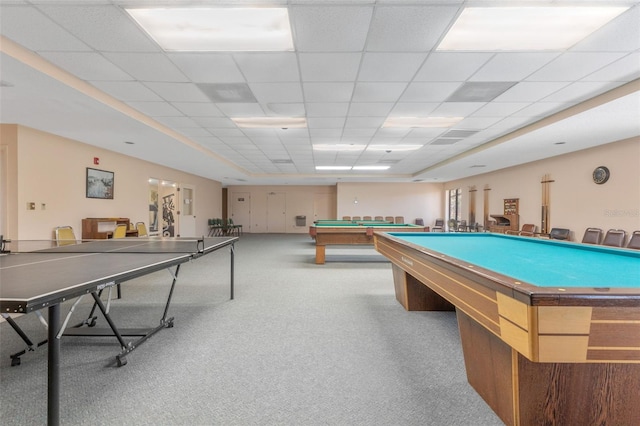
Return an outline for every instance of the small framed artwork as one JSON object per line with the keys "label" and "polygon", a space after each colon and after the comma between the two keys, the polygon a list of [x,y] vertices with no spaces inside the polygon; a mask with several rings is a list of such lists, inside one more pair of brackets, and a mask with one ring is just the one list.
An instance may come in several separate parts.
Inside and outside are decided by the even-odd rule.
{"label": "small framed artwork", "polygon": [[112,172],[90,168],[86,168],[86,198],[109,199],[114,199],[114,172]]}

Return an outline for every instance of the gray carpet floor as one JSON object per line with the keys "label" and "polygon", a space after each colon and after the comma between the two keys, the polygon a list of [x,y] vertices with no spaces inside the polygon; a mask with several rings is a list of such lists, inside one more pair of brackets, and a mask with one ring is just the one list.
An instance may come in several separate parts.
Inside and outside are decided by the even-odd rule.
{"label": "gray carpet floor", "polygon": [[[62,339],[61,385],[61,421],[63,425],[497,425],[503,424],[467,382],[454,312],[406,312],[394,298],[391,266],[371,248],[327,248],[327,264],[314,265],[315,246],[307,235],[244,234],[236,245],[235,300],[229,300],[229,251],[225,249],[182,266],[170,314],[175,317],[175,327],[161,331],[127,357],[128,365],[116,367],[113,360],[119,349],[115,338],[66,337]],[[0,423],[4,426],[46,424],[47,356],[46,346],[22,356],[22,365],[11,368],[9,354],[25,347],[7,323],[0,323]],[[152,326],[159,320],[172,277],[165,270],[123,284],[124,299],[113,301],[110,311],[119,326]],[[34,314],[16,319],[35,341],[47,335]],[[73,317],[77,321],[88,315],[90,298],[84,298]]]}

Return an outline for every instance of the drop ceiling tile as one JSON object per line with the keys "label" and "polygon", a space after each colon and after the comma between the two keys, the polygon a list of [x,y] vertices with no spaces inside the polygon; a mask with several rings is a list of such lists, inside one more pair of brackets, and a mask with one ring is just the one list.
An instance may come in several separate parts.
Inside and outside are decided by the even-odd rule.
{"label": "drop ceiling tile", "polygon": [[573,81],[584,77],[608,65],[626,55],[620,52],[608,53],[603,52],[595,53],[569,52],[563,54],[547,65],[527,78],[526,81]]}
{"label": "drop ceiling tile", "polygon": [[218,103],[216,105],[221,112],[228,117],[261,117],[266,115],[263,110],[258,104],[250,103]]}
{"label": "drop ceiling tile", "polygon": [[294,102],[290,103],[272,103],[262,104],[263,109],[265,110],[268,115],[274,115],[294,117],[300,117],[305,116],[306,111],[303,102]]}
{"label": "drop ceiling tile", "polygon": [[184,128],[176,128],[177,131],[182,134],[188,137],[200,137],[211,136],[211,133],[205,129],[198,127],[188,127]]}
{"label": "drop ceiling tile", "polygon": [[408,138],[434,138],[444,133],[450,129],[443,128],[413,128],[415,129],[410,129],[410,131],[407,135]]}
{"label": "drop ceiling tile", "polygon": [[190,81],[184,75],[164,54],[158,53],[113,53],[107,52],[103,54],[111,61],[136,79],[141,81],[160,82],[186,82]]}
{"label": "drop ceiling tile", "polygon": [[188,116],[195,117],[214,117],[223,115],[219,108],[214,104],[210,103],[194,102],[173,102],[172,104],[179,110]]}
{"label": "drop ceiling tile", "polygon": [[[197,128],[202,127],[189,117],[179,116],[173,117],[161,117],[155,120],[161,123],[173,128]],[[204,136],[211,136],[208,134]]]}
{"label": "drop ceiling tile", "polygon": [[460,129],[479,130],[487,128],[493,125],[504,118],[496,115],[495,117],[469,117],[464,119],[456,124],[456,129]]}
{"label": "drop ceiling tile", "polygon": [[618,51],[628,51],[640,49],[640,6],[636,5],[627,11],[580,42],[571,48],[572,51],[593,51],[597,52]]}
{"label": "drop ceiling tile", "polygon": [[193,82],[200,83],[228,83],[245,82],[244,77],[238,68],[231,54],[212,53],[208,52],[204,53],[190,53],[171,53],[167,54],[168,58]]}
{"label": "drop ceiling tile", "polygon": [[517,84],[494,100],[497,102],[535,102],[561,89],[570,83],[565,82],[522,82]]}
{"label": "drop ceiling tile", "polygon": [[465,117],[472,114],[479,109],[487,104],[483,102],[444,102],[432,111],[431,115],[435,116],[446,117]]}
{"label": "drop ceiling tile", "polygon": [[411,102],[400,102],[395,105],[390,115],[393,117],[419,117],[428,115],[441,104],[438,102],[429,103]]}
{"label": "drop ceiling tile", "polygon": [[577,82],[567,86],[560,90],[543,99],[544,102],[568,102],[575,103],[583,101],[609,90],[613,89],[619,85],[619,83],[613,82]]}
{"label": "drop ceiling tile", "polygon": [[423,53],[366,53],[363,58],[359,74],[358,75],[358,81],[373,81],[377,82],[386,81],[408,81],[412,79],[418,69],[422,64],[427,55]]}
{"label": "drop ceiling tile", "polygon": [[347,128],[354,128],[358,129],[365,128],[377,128],[381,127],[384,122],[386,117],[351,117],[351,116],[347,118],[345,126]]}
{"label": "drop ceiling tile", "polygon": [[304,140],[309,136],[307,128],[290,128],[285,130],[275,129],[277,131],[280,138],[283,143],[289,140]]}
{"label": "drop ceiling tile", "polygon": [[353,97],[353,102],[395,102],[400,96],[407,86],[407,83],[382,83],[378,82],[374,83],[364,82],[358,82],[355,87]]}
{"label": "drop ceiling tile", "polygon": [[91,51],[90,47],[69,33],[33,7],[8,7],[3,5],[2,12],[0,15],[0,31],[2,35],[33,51]]}
{"label": "drop ceiling tile", "polygon": [[149,82],[144,84],[165,100],[172,102],[208,102],[209,98],[203,94],[201,90],[194,83],[177,83],[155,82]]}
{"label": "drop ceiling tile", "polygon": [[366,47],[366,51],[384,51],[425,52],[430,50],[435,46],[444,30],[448,27],[458,11],[458,7],[438,6],[431,7],[425,6],[404,6],[377,6],[372,20]]}
{"label": "drop ceiling tile", "polygon": [[472,81],[519,81],[526,78],[559,56],[560,52],[536,52],[532,53],[497,53],[468,80]]}
{"label": "drop ceiling tile", "polygon": [[354,83],[312,83],[303,83],[303,86],[305,102],[350,102],[354,88]]}
{"label": "drop ceiling tile", "polygon": [[249,87],[258,101],[259,102],[265,104],[275,102],[279,102],[283,103],[288,102],[302,102],[303,98],[302,89],[300,83],[249,83]]}
{"label": "drop ceiling tile", "polygon": [[349,116],[354,117],[361,116],[359,117],[374,116],[382,116],[386,117],[391,111],[395,104],[390,102],[382,103],[363,103],[353,102],[349,108]]}
{"label": "drop ceiling tile", "polygon": [[143,113],[150,116],[177,116],[181,115],[180,111],[175,108],[167,102],[127,102],[127,104],[138,110]]}
{"label": "drop ceiling tile", "polygon": [[582,81],[616,81],[625,82],[640,78],[640,53],[636,52],[637,53],[632,53],[584,77]]}
{"label": "drop ceiling tile", "polygon": [[427,59],[416,75],[413,81],[465,81],[475,73],[484,64],[494,55],[490,53],[462,53],[432,52]]}
{"label": "drop ceiling tile", "polygon": [[361,6],[333,6],[329,7],[303,6],[293,6],[289,8],[290,18],[293,24],[294,41],[297,52],[327,52],[334,51],[361,52],[364,48],[366,39],[373,10],[373,7]]}
{"label": "drop ceiling tile", "polygon": [[138,82],[122,82],[100,81],[92,81],[91,84],[106,93],[121,101],[163,101],[160,97],[146,86]]}
{"label": "drop ceiling tile", "polygon": [[261,53],[254,52],[250,53],[236,53],[233,56],[247,82],[295,82],[300,80],[296,57],[294,53],[284,52],[286,53],[276,52]]}
{"label": "drop ceiling tile", "polygon": [[300,68],[302,79],[306,82],[316,82],[331,81],[335,82],[344,81],[352,81],[356,79],[362,56],[362,53],[299,53]]}
{"label": "drop ceiling tile", "polygon": [[308,129],[329,129],[333,128],[342,129],[345,123],[345,117],[337,117],[333,118],[307,118]]}
{"label": "drop ceiling tile", "polygon": [[343,140],[347,139],[351,140],[354,138],[368,138],[372,137],[376,134],[377,128],[362,128],[358,129],[354,128],[345,128],[343,134]]}
{"label": "drop ceiling tile", "polygon": [[378,128],[374,138],[390,138],[392,137],[398,139],[403,138],[411,132],[411,128]]}
{"label": "drop ceiling tile", "polygon": [[405,92],[400,99],[403,102],[442,102],[448,98],[452,93],[460,87],[462,83],[458,82],[431,83],[423,82],[409,84]]}
{"label": "drop ceiling tile", "polygon": [[197,116],[192,118],[198,125],[208,128],[237,128],[236,124],[229,118],[217,117],[197,117]]}
{"label": "drop ceiling tile", "polygon": [[68,31],[90,46],[100,51],[115,52],[157,52],[161,49],[134,22],[120,7],[109,5],[92,5],[88,6],[72,5],[42,5],[38,7]]}
{"label": "drop ceiling tile", "polygon": [[470,115],[476,117],[489,116],[505,116],[510,115],[530,105],[530,102],[492,102],[486,104]]}
{"label": "drop ceiling tile", "polygon": [[309,128],[309,133],[314,140],[314,142],[318,142],[315,138],[330,138],[330,142],[335,142],[335,138],[340,138],[342,134],[342,128],[335,128],[331,129],[323,128]]}
{"label": "drop ceiling tile", "polygon": [[516,117],[543,117],[567,108],[571,105],[566,103],[548,102],[537,102],[529,105],[529,106],[515,112],[510,115]]}
{"label": "drop ceiling tile", "polygon": [[316,103],[306,102],[306,113],[307,117],[345,117],[349,109],[349,102],[335,103]]}

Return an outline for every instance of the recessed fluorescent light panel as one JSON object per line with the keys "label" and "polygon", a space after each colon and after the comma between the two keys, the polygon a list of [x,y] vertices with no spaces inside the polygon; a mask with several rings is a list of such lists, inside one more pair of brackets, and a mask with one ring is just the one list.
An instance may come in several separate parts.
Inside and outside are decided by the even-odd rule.
{"label": "recessed fluorescent light panel", "polygon": [[424,145],[371,145],[367,147],[367,151],[383,151],[388,152],[411,151],[420,149]]}
{"label": "recessed fluorescent light panel", "polygon": [[473,7],[465,8],[436,50],[443,51],[520,51],[543,50],[560,50],[569,48],[589,35],[628,9],[623,6],[609,6],[541,7],[532,6],[528,7]]}
{"label": "recessed fluorescent light panel", "polygon": [[351,170],[351,167],[349,166],[316,166],[315,169],[321,171],[331,170],[336,171],[340,171]]}
{"label": "recessed fluorescent light panel", "polygon": [[452,126],[461,121],[464,117],[389,117],[384,123],[382,127],[387,128],[397,127],[398,128],[447,128]]}
{"label": "recessed fluorescent light panel", "polygon": [[287,8],[154,8],[152,9],[126,9],[136,22],[166,51],[294,51],[288,12]]}
{"label": "recessed fluorescent light panel", "polygon": [[351,169],[354,170],[360,170],[358,171],[369,170],[371,171],[376,170],[387,170],[391,167],[389,166],[355,166]]}
{"label": "recessed fluorescent light panel", "polygon": [[245,117],[243,118],[231,118],[238,127],[245,128],[287,128],[285,129],[294,128],[306,128],[307,124],[305,118],[272,117]]}
{"label": "recessed fluorescent light panel", "polygon": [[320,151],[361,151],[365,149],[366,145],[358,144],[313,144],[313,150]]}

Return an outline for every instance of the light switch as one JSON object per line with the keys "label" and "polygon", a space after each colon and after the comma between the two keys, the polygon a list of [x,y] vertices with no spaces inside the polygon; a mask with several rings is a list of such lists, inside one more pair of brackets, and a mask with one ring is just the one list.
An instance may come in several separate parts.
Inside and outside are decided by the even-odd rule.
{"label": "light switch", "polygon": [[35,203],[33,202],[28,202],[27,205],[27,210],[35,210]]}

